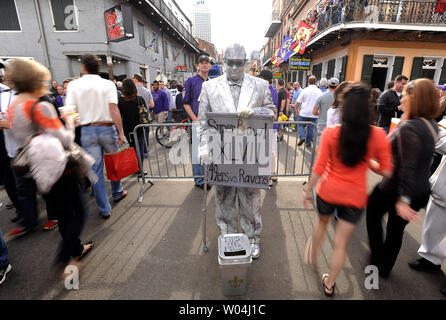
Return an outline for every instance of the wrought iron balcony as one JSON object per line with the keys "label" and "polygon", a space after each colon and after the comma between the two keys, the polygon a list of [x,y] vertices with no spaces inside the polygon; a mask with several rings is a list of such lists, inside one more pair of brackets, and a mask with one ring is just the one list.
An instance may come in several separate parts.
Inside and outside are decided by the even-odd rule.
{"label": "wrought iron balcony", "polygon": [[274,10],[272,13],[272,17],[265,32],[265,37],[271,38],[274,37],[274,36],[281,26],[281,20],[280,15],[281,17],[281,11]]}
{"label": "wrought iron balcony", "polygon": [[408,0],[340,0],[331,6],[327,5],[315,19],[317,28],[317,33],[320,33],[333,26],[344,23],[396,24],[403,25],[420,25],[419,30],[422,31],[425,25],[446,27],[446,3],[435,0],[420,0],[416,1]]}
{"label": "wrought iron balcony", "polygon": [[[163,0],[145,0],[142,4],[148,4],[151,6],[156,8],[161,14],[161,18],[166,22],[171,24],[181,36],[185,39],[199,52],[199,45],[192,35],[183,25],[177,18],[168,6],[167,6]],[[132,1],[137,2],[141,4],[142,1]]]}

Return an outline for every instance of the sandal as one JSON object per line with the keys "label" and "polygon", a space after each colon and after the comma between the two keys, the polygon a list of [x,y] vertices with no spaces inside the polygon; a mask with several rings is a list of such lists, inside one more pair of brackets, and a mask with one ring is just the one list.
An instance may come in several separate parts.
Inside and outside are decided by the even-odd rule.
{"label": "sandal", "polygon": [[[336,283],[335,282],[331,288],[330,288],[326,286],[325,281],[329,276],[328,274],[323,274],[322,277],[322,282],[324,290],[325,295],[328,297],[332,297],[334,295]],[[331,291],[331,293],[326,292],[328,291]]]}
{"label": "sandal", "polygon": [[94,242],[92,241],[88,241],[88,242],[84,244],[84,248],[87,245],[91,245],[90,247],[81,253],[82,254],[74,259],[77,261],[81,261],[94,247]]}
{"label": "sandal", "polygon": [[313,270],[313,271],[317,271],[317,266],[315,262],[311,260],[311,253],[313,248],[312,245],[312,237],[310,237],[307,241],[305,248],[305,250],[304,263],[310,266]]}

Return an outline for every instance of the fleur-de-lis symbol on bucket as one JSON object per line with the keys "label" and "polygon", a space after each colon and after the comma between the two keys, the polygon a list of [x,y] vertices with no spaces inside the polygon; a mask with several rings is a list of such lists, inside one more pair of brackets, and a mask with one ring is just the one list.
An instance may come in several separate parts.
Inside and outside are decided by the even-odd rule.
{"label": "fleur-de-lis symbol on bucket", "polygon": [[244,280],[242,279],[238,279],[236,275],[233,280],[230,280],[228,281],[231,287],[236,288],[242,285]]}

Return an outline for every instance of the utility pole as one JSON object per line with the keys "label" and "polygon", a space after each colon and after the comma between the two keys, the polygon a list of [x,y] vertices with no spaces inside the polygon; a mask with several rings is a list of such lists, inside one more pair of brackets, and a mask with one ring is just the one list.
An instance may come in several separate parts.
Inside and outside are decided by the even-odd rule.
{"label": "utility pole", "polygon": [[37,15],[40,32],[41,38],[39,41],[42,41],[42,45],[44,50],[44,54],[46,59],[46,63],[51,75],[52,79],[54,79],[54,76],[49,55],[48,45],[47,42],[44,28],[41,15],[41,12],[39,0],[34,1],[36,13]]}
{"label": "utility pole", "polygon": [[107,44],[108,50],[106,60],[107,58],[107,62],[109,74],[109,80],[113,80],[114,76],[113,71],[113,61],[111,51],[110,44],[108,41]]}

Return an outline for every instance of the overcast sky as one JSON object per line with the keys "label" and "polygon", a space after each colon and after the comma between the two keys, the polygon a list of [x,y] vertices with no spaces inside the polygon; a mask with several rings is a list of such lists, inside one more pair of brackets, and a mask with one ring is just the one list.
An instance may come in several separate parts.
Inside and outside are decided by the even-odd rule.
{"label": "overcast sky", "polygon": [[[271,17],[272,5],[272,0],[206,0],[211,11],[212,31],[212,41],[219,52],[231,44],[237,42],[245,46],[248,56],[254,50],[260,51],[266,41],[264,34]],[[192,11],[194,0],[176,0],[181,9],[186,13],[192,22]]]}

